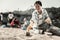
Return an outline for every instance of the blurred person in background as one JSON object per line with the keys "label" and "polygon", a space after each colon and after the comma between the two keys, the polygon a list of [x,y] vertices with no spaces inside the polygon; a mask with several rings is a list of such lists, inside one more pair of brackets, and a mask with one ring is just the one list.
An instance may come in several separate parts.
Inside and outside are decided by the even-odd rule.
{"label": "blurred person in background", "polygon": [[4,14],[0,13],[0,21],[3,21],[3,15]]}
{"label": "blurred person in background", "polygon": [[2,23],[4,22],[0,21],[0,28],[6,28],[6,25]]}
{"label": "blurred person in background", "polygon": [[22,29],[25,30],[26,30],[28,25],[29,25],[29,20],[28,22],[27,18],[25,18],[23,19],[24,23],[22,26]]}
{"label": "blurred person in background", "polygon": [[12,19],[13,19],[14,15],[11,11],[10,13],[9,11],[8,18],[9,23],[11,23]]}
{"label": "blurred person in background", "polygon": [[3,24],[3,15],[4,14],[0,13],[0,28],[5,28],[6,26],[7,25]]}

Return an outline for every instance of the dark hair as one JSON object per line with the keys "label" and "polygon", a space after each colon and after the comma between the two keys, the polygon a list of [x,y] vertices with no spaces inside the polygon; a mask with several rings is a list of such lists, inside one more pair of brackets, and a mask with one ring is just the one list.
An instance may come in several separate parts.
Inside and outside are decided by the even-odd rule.
{"label": "dark hair", "polygon": [[41,1],[37,1],[33,4],[36,5],[34,4],[39,4],[41,7],[42,5]]}

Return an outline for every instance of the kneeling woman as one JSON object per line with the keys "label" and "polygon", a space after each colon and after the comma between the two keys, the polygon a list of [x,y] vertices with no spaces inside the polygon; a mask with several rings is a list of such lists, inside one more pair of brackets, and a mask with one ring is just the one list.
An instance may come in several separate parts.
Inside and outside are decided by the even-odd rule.
{"label": "kneeling woman", "polygon": [[[31,34],[30,33],[29,31],[33,28],[34,31],[39,25],[40,25],[44,22],[48,23],[46,24],[51,24],[51,21],[46,10],[42,8],[42,3],[40,1],[36,1],[34,5],[35,7],[35,11],[32,13],[32,17],[30,21],[30,24],[27,28],[26,36],[27,34],[27,36]],[[43,29],[42,34],[44,34],[44,30]]]}

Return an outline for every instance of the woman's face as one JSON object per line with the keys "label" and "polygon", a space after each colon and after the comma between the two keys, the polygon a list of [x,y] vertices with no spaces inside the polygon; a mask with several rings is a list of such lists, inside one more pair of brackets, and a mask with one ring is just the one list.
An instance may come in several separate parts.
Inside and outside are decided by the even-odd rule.
{"label": "woman's face", "polygon": [[39,11],[40,11],[42,6],[38,5],[40,4],[36,4],[34,5],[36,10]]}

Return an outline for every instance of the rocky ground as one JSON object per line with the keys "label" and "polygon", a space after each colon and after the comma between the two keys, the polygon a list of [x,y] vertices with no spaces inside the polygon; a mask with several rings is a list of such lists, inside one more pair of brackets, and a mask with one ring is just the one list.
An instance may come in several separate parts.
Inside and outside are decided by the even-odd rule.
{"label": "rocky ground", "polygon": [[60,36],[57,36],[53,35],[52,37],[51,33],[45,32],[45,34],[44,35],[40,34],[36,34],[32,33],[31,36],[25,36],[26,31],[25,33],[25,31],[18,28],[0,28],[0,40],[60,40]]}

